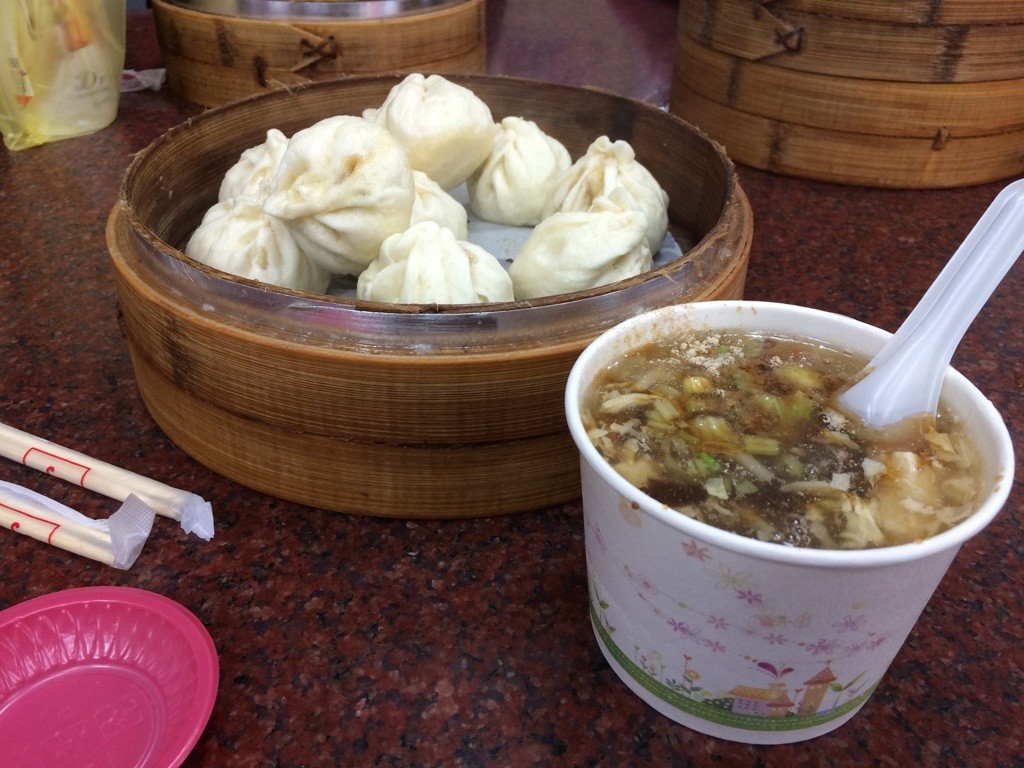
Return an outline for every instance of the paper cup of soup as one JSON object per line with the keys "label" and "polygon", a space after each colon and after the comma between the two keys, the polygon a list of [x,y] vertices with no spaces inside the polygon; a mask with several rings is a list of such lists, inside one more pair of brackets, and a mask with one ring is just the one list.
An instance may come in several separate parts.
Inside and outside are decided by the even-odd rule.
{"label": "paper cup of soup", "polygon": [[864,431],[832,405],[828,393],[846,373],[859,371],[890,334],[844,316],[794,306],[744,301],[713,301],[668,307],[643,314],[611,328],[589,345],[572,368],[566,390],[567,421],[580,452],[591,623],[604,656],[623,682],[652,707],[683,725],[713,736],[748,743],[788,743],[831,732],[855,715],[878,685],[963,542],[986,526],[1005,502],[1013,481],[1014,457],[1008,431],[994,406],[953,368],[945,375],[939,420],[921,419],[894,434]]}

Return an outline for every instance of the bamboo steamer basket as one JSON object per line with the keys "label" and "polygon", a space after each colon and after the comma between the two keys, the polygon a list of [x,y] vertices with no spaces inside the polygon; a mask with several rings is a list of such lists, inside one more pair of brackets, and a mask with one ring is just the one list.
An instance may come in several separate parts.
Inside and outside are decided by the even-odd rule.
{"label": "bamboo steamer basket", "polygon": [[764,0],[761,4],[769,8],[780,8],[845,18],[920,25],[935,24],[971,24],[1024,23],[1024,5],[1010,0],[905,0],[896,3],[891,0],[785,0],[773,2]]}
{"label": "bamboo steamer basket", "polygon": [[1024,129],[1024,81],[1003,80],[984,83],[910,83],[825,75],[781,69],[768,62],[747,60],[691,42],[679,46],[675,75],[679,84],[710,100],[740,111],[787,122],[797,115],[803,124],[823,129],[867,134],[915,137],[931,140],[937,136],[936,124],[955,136],[974,136],[989,133],[1011,132]]}
{"label": "bamboo steamer basket", "polygon": [[289,134],[333,114],[356,114],[381,103],[400,76],[356,77],[261,95],[209,110],[168,132],[133,159],[106,227],[123,328],[143,400],[156,422],[177,445],[205,465],[246,486],[292,501],[335,511],[405,518],[460,518],[523,512],[579,498],[578,455],[565,426],[562,399],[569,369],[581,350],[603,330],[642,310],[672,303],[742,296],[751,244],[753,215],[730,162],[721,147],[688,124],[656,107],[601,91],[510,78],[463,75],[448,78],[473,90],[489,105],[496,120],[512,114],[535,120],[577,157],[600,135],[627,140],[669,195],[670,231],[687,252],[643,275],[598,289],[525,302],[468,306],[398,306],[278,289],[222,273],[192,261],[178,249],[216,198],[221,177],[245,148],[261,143],[271,126]]}
{"label": "bamboo steamer basket", "polygon": [[723,105],[677,85],[673,93],[672,111],[700,126],[722,143],[737,162],[781,174],[855,185],[900,188],[934,188],[964,186],[1024,174],[1024,130],[998,134],[961,137],[949,135],[939,127],[935,138],[891,137],[821,128],[762,117]]}
{"label": "bamboo steamer basket", "polygon": [[485,0],[247,0],[152,0],[157,37],[171,91],[195,103],[210,107],[271,90],[343,76],[407,71],[432,71],[442,73],[482,73],[486,70]]}
{"label": "bamboo steamer basket", "polygon": [[[715,49],[751,60],[771,59],[774,66],[806,72],[904,82],[975,82],[1024,78],[1024,18],[1009,22],[910,23],[859,17],[853,1],[847,1],[849,15],[839,15],[826,3],[750,0],[719,0],[709,3],[699,0],[683,0],[680,6],[680,31],[684,36]],[[967,11],[972,2],[949,3]],[[1017,17],[1024,17],[1015,3]]]}
{"label": "bamboo steamer basket", "polygon": [[774,3],[728,0],[707,4],[694,0],[683,0],[679,17],[679,35],[670,96],[670,111],[700,126],[722,144],[735,161],[776,172],[843,183],[888,187],[947,187],[991,181],[1024,173],[1024,5],[960,0],[893,4],[876,0],[784,0]]}

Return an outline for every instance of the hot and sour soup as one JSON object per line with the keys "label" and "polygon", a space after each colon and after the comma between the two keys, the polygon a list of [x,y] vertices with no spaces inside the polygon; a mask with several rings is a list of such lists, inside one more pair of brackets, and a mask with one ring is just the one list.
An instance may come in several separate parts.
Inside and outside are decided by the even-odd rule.
{"label": "hot and sour soup", "polygon": [[867,360],[808,341],[734,332],[711,332],[651,343],[632,351],[600,373],[582,404],[581,414],[590,439],[601,454],[627,481],[681,514],[748,537],[784,545],[834,549],[871,548],[919,541],[953,526],[976,510],[980,493],[976,449],[959,424],[942,409],[936,417],[921,417],[886,430],[870,429],[838,407],[836,400],[864,368]]}

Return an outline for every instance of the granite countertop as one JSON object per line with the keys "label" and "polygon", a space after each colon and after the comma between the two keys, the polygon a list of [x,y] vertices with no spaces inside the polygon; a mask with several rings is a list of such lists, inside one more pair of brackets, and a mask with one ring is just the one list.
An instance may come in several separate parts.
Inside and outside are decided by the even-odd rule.
{"label": "granite countertop", "polygon": [[[853,721],[814,741],[779,747],[744,746],[699,735],[654,712],[627,690],[603,660],[588,623],[581,511],[578,503],[507,517],[451,521],[383,520],[314,510],[259,494],[214,474],[185,455],[159,431],[140,399],[122,334],[103,228],[130,158],[168,128],[201,111],[165,90],[123,94],[116,123],[95,134],[17,152],[0,151],[0,421],[204,497],[213,504],[218,532],[211,542],[185,536],[171,521],[159,519],[140,559],[129,571],[116,570],[6,531],[0,537],[0,609],[55,590],[90,585],[130,585],[172,597],[205,624],[218,647],[221,685],[211,719],[185,766],[518,766],[522,765],[681,766],[954,766],[1024,766],[1021,695],[1024,688],[1024,548],[1021,479],[997,521],[965,545],[878,690]],[[746,298],[799,303],[844,313],[894,331],[1004,183],[943,190],[868,189],[797,179],[740,167],[739,176],[756,216]],[[676,5],[662,0],[539,1],[489,4],[489,71],[591,85],[654,101],[664,100],[670,80]],[[1024,335],[1020,305],[1024,274],[1018,266],[997,291],[959,349],[954,364],[991,398],[1016,438],[1024,432]],[[110,501],[0,459],[0,478],[38,490],[94,517],[110,514]],[[129,13],[128,68],[160,67],[150,15]]]}

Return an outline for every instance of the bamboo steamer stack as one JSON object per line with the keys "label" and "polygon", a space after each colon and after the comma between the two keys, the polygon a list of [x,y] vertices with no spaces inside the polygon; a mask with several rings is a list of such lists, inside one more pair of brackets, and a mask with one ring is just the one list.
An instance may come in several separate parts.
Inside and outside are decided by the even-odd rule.
{"label": "bamboo steamer stack", "polygon": [[182,97],[204,106],[214,106],[263,92],[341,76],[407,71],[428,71],[442,73],[484,73],[486,65],[484,0],[152,0],[157,36],[167,74],[168,87]]}
{"label": "bamboo steamer stack", "polygon": [[669,110],[695,124],[724,145],[732,160],[766,170],[820,180],[880,187],[952,187],[1024,175],[1024,3],[987,0],[682,0]]}

